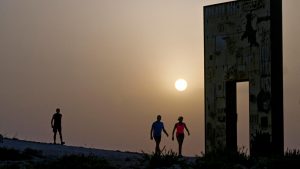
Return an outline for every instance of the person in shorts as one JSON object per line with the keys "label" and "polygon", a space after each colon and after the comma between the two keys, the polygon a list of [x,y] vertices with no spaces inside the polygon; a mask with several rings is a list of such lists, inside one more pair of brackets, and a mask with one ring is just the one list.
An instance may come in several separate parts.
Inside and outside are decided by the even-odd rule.
{"label": "person in shorts", "polygon": [[62,145],[65,144],[65,143],[62,138],[62,126],[61,128],[62,124],[61,126],[62,113],[61,115],[60,110],[61,109],[57,108],[56,111],[55,115],[54,113],[51,120],[51,126],[53,130],[54,134],[53,140],[54,138],[54,144],[56,144],[56,136],[57,132],[58,132],[60,136],[60,140]]}
{"label": "person in shorts", "polygon": [[159,115],[158,114],[157,119],[155,122],[154,121],[151,127],[150,137],[152,141],[154,137],[154,139],[156,143],[155,152],[156,154],[160,154],[161,150],[160,149],[161,136],[162,130],[166,135],[168,138],[168,134],[164,127],[163,121],[162,123],[161,120],[161,116]]}
{"label": "person in shorts", "polygon": [[186,125],[183,121],[183,117],[181,115],[178,119],[179,122],[176,123],[173,129],[172,136],[172,140],[174,140],[174,133],[176,129],[176,135],[177,141],[179,145],[179,149],[178,153],[179,157],[182,157],[182,147],[184,139],[184,130],[186,130],[189,136],[190,134],[190,133]]}

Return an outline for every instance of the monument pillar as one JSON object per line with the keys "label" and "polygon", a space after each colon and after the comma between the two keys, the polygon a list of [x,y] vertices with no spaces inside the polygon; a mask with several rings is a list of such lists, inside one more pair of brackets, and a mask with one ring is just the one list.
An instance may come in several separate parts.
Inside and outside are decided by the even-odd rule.
{"label": "monument pillar", "polygon": [[204,34],[205,100],[205,151],[208,152],[220,149],[229,149],[235,151],[237,150],[237,126],[236,124],[238,119],[236,109],[236,82],[249,81],[249,103],[250,155],[256,155],[283,154],[284,149],[283,120],[283,86],[282,35],[282,4],[281,0],[240,0],[238,1],[228,2],[204,7]]}

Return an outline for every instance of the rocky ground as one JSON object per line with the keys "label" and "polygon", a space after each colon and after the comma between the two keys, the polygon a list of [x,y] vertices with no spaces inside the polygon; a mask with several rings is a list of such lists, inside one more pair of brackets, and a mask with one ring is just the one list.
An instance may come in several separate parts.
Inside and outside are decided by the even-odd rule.
{"label": "rocky ground", "polygon": [[[4,138],[2,143],[0,143],[0,147],[2,148],[15,149],[21,151],[28,149],[35,150],[41,153],[41,155],[44,157],[40,159],[52,159],[60,158],[67,155],[77,155],[90,156],[94,156],[105,159],[109,162],[115,166],[119,168],[130,168],[130,166],[136,166],[139,161],[142,157],[142,153],[126,152],[116,151],[104,150],[92,148],[78,147],[65,145],[45,143],[13,139]],[[5,154],[1,154],[1,156],[5,156]]]}
{"label": "rocky ground", "polygon": [[275,155],[250,157],[245,152],[235,152],[223,150],[203,154],[199,157],[178,157],[177,154],[172,151],[165,151],[160,155],[129,152],[114,151],[72,146],[64,145],[58,145],[13,139],[4,138],[2,144],[0,141],[0,169],[54,169],[64,169],[68,168],[77,169],[157,169],[268,169],[299,168],[300,164],[300,150],[287,150],[284,155]]}

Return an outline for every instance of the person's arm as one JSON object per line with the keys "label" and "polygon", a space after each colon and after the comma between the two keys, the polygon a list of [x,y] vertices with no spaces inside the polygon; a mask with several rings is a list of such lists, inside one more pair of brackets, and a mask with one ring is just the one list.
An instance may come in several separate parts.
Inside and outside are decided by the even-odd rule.
{"label": "person's arm", "polygon": [[54,119],[54,115],[51,120],[51,126],[53,129],[54,123],[53,125]]}
{"label": "person's arm", "polygon": [[61,115],[61,120],[60,121],[62,127],[62,113]]}
{"label": "person's arm", "polygon": [[152,123],[150,134],[150,139],[153,140],[153,125]]}
{"label": "person's arm", "polygon": [[169,136],[167,132],[163,126],[163,131],[167,136],[168,137]]}
{"label": "person's arm", "polygon": [[188,134],[189,136],[190,134],[190,133],[185,123],[184,124],[185,128]]}
{"label": "person's arm", "polygon": [[172,140],[174,140],[174,133],[176,128],[176,124],[175,123],[172,133]]}

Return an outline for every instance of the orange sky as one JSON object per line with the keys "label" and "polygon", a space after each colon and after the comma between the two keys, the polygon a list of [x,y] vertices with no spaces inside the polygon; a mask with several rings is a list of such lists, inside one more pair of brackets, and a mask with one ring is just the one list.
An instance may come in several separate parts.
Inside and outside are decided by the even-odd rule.
{"label": "orange sky", "polygon": [[[50,126],[51,117],[57,107],[60,107],[63,114],[63,134],[68,145],[90,146],[104,149],[138,151],[152,151],[155,143],[149,139],[150,127],[157,114],[161,114],[167,130],[170,134],[178,115],[183,115],[192,135],[186,139],[184,145],[184,154],[191,155],[199,154],[204,148],[203,60],[203,19],[202,6],[224,1],[210,0],[203,1],[199,0],[101,0],[97,1],[91,0],[58,0],[50,1],[28,0],[0,0],[0,75],[1,79],[0,88],[0,133],[8,137],[48,142],[52,142],[52,132]],[[300,88],[299,74],[300,70],[300,50],[298,43],[300,26],[298,20],[300,16],[297,8],[300,4],[299,0],[283,1],[284,69],[285,146],[291,148],[300,148],[300,137],[298,133],[300,129]],[[178,78],[185,78],[188,82],[188,89],[184,92],[177,92],[174,87],[174,81]],[[163,138],[162,145],[177,150],[177,144],[169,138]]]}

